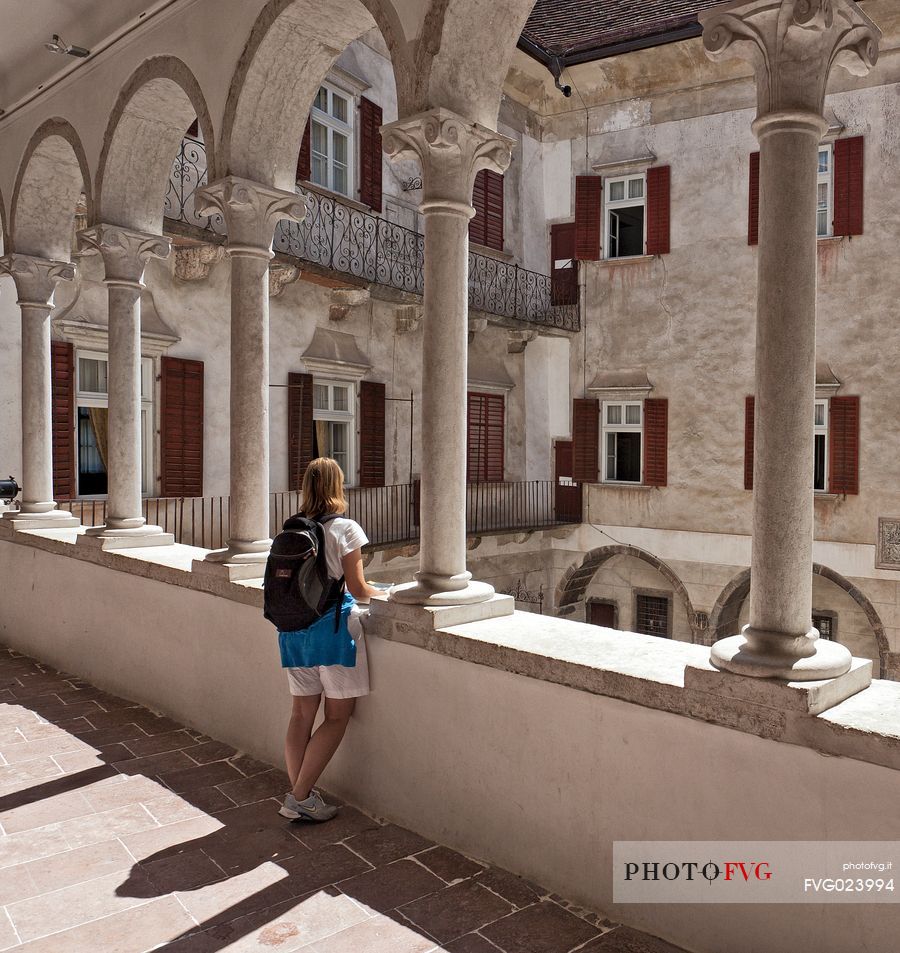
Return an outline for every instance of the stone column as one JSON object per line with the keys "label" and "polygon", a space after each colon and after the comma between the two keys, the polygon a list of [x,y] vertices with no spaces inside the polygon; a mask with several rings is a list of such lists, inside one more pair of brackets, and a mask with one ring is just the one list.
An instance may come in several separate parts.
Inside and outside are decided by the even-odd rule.
{"label": "stone column", "polygon": [[228,233],[226,250],[231,266],[230,490],[230,530],[227,548],[209,554],[207,562],[247,567],[242,575],[261,575],[270,546],[269,525],[269,267],[275,226],[280,219],[303,220],[307,208],[301,196],[231,176],[213,183],[197,193],[196,205],[199,215],[222,213]]}
{"label": "stone column", "polygon": [[6,511],[3,518],[13,521],[16,528],[78,527],[79,521],[68,512],[57,510],[53,495],[51,392],[51,355],[50,316],[56,282],[60,280],[73,280],[74,265],[17,254],[10,254],[0,259],[0,272],[9,274],[15,282],[21,314],[22,476],[22,501],[20,511]]}
{"label": "stone column", "polygon": [[108,297],[109,336],[108,355],[108,499],[105,525],[89,528],[86,532],[87,541],[96,538],[103,540],[105,548],[170,544],[175,540],[158,526],[148,525],[142,514],[141,356],[141,296],[145,266],[150,257],[166,258],[170,250],[170,242],[162,237],[108,224],[101,224],[77,234],[82,253],[99,253],[103,259]]}
{"label": "stone column", "polygon": [[710,661],[719,668],[746,675],[805,681],[841,676],[851,668],[851,655],[843,645],[822,640],[812,625],[813,472],[815,375],[817,150],[828,124],[823,115],[825,90],[833,62],[861,76],[877,61],[879,31],[852,0],[741,0],[700,14],[706,51],[713,60],[733,55],[749,60],[755,68],[759,110],[752,128],[760,143],[760,210],[756,352],[756,408],[750,622],[740,634],[714,643]]}
{"label": "stone column", "polygon": [[493,596],[493,587],[472,581],[466,566],[466,412],[468,325],[468,223],[475,213],[471,203],[475,174],[485,168],[501,173],[509,166],[512,140],[445,110],[437,109],[387,125],[383,130],[385,151],[393,158],[417,158],[422,168],[425,243],[420,563],[415,583],[392,590],[391,600],[418,605],[460,605],[485,601]]}

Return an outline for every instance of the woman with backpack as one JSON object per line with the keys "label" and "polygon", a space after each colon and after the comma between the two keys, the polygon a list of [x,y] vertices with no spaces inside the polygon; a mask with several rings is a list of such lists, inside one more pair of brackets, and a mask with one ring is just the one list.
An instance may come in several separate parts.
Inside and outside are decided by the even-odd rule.
{"label": "woman with backpack", "polygon": [[[346,509],[343,471],[332,458],[317,458],[309,464],[302,480],[300,517],[286,522],[285,531],[294,522],[308,526],[310,520],[320,525],[319,539],[324,538],[324,559],[332,595],[321,617],[303,630],[279,633],[283,665],[288,662],[287,673],[293,705],[285,746],[286,766],[292,786],[279,812],[283,817],[321,822],[334,818],[338,808],[327,804],[313,787],[339,746],[355,706],[355,699],[369,693],[368,665],[358,603],[366,604],[379,590],[368,585],[363,574],[361,547],[369,541],[358,523],[342,516]],[[324,694],[324,720],[313,734],[312,730]]]}

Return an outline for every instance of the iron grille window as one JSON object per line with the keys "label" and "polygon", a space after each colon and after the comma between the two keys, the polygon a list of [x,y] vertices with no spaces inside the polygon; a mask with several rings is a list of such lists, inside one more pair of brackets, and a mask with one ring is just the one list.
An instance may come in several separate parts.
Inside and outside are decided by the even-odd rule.
{"label": "iron grille window", "polygon": [[663,637],[670,637],[669,626],[669,598],[662,596],[653,596],[638,594],[636,598],[636,612],[635,629],[639,633]]}
{"label": "iron grille window", "polygon": [[835,619],[833,616],[820,614],[813,614],[812,619],[812,624],[819,632],[821,639],[833,640],[835,633]]}

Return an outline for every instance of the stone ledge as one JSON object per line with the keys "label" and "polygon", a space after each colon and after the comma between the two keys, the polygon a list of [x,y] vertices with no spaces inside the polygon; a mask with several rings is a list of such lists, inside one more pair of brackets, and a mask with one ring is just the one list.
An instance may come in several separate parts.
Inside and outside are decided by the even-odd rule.
{"label": "stone ledge", "polygon": [[[757,686],[718,681],[723,674],[708,665],[708,647],[677,642],[517,611],[513,616],[439,628],[416,627],[414,621],[404,622],[402,632],[375,631],[383,637],[456,659],[707,722],[769,740],[811,748],[827,755],[846,757],[900,770],[900,684],[878,680],[821,714],[811,710],[836,701],[826,683],[814,683],[812,692],[796,683],[783,684],[760,680]],[[857,659],[849,676],[854,687],[868,680],[871,662]]]}

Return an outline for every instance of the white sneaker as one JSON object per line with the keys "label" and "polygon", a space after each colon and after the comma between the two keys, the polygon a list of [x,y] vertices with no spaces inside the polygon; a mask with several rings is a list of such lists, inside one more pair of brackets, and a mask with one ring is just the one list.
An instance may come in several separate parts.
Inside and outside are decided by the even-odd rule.
{"label": "white sneaker", "polygon": [[279,810],[280,815],[292,820],[301,819],[316,822],[322,822],[330,820],[337,814],[338,810],[336,806],[326,804],[318,792],[313,789],[308,797],[302,801],[298,801],[290,791],[286,796],[282,806]]}

